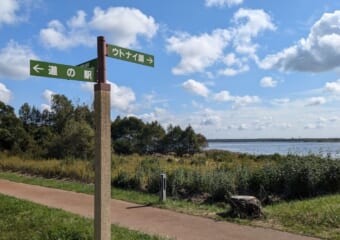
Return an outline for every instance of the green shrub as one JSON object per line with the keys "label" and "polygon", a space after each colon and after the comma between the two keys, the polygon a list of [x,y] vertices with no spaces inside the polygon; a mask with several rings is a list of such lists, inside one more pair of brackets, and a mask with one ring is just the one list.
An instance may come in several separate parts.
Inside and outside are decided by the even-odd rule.
{"label": "green shrub", "polygon": [[134,178],[131,178],[128,173],[124,171],[120,171],[116,177],[111,180],[111,185],[115,187],[129,189],[136,189],[139,185]]}
{"label": "green shrub", "polygon": [[253,173],[249,180],[249,191],[257,195],[259,194],[261,189],[263,189],[269,194],[274,194],[286,199],[296,199],[310,197],[330,193],[335,193],[340,191],[340,162],[336,160],[325,159],[312,155],[304,157],[289,155],[286,160],[275,164],[264,165],[263,167]]}
{"label": "green shrub", "polygon": [[[205,152],[206,158],[201,155],[188,158],[181,158],[177,161],[169,162],[167,156],[151,156],[145,157],[137,155],[125,156],[115,156],[111,159],[113,163],[111,184],[115,187],[139,190],[144,192],[155,193],[159,192],[160,173],[167,173],[167,195],[186,198],[198,194],[209,194],[211,198],[217,201],[223,200],[225,195],[236,194],[254,195],[261,199],[267,199],[273,197],[277,199],[296,199],[340,192],[340,161],[313,155],[303,157],[294,155],[281,156],[276,154],[267,156],[255,156],[216,151]],[[54,160],[31,160],[8,156],[4,152],[0,156],[0,170],[13,171],[42,176],[48,178],[67,178],[85,182],[93,182],[94,178],[93,166],[91,162],[75,160],[70,161]]]}

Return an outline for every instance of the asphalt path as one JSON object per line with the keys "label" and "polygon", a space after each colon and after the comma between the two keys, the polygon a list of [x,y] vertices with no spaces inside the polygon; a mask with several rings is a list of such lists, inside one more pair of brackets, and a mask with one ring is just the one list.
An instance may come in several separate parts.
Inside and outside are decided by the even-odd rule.
{"label": "asphalt path", "polygon": [[[208,240],[299,240],[310,240],[317,239],[274,230],[256,227],[245,226],[222,221],[216,221],[211,219],[178,213],[168,210],[160,209],[112,199],[111,204],[111,223],[150,234],[154,234],[180,240]],[[0,179],[0,193],[29,201],[50,207],[60,209],[89,218],[93,218],[94,214],[94,197],[90,195],[55,189],[13,182]]]}

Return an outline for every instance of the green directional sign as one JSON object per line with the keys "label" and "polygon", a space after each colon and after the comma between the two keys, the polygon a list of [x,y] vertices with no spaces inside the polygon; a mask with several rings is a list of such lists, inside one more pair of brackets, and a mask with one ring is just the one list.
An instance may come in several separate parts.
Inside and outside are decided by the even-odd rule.
{"label": "green directional sign", "polygon": [[148,66],[153,67],[154,67],[154,56],[144,53],[143,53],[128,49],[113,45],[107,44],[107,56],[118,59],[131,62]]}
{"label": "green directional sign", "polygon": [[76,65],[76,66],[84,68],[96,68],[97,66],[97,58],[93,58],[95,59],[92,59],[83,63]]}
{"label": "green directional sign", "polygon": [[35,60],[30,60],[30,75],[36,76],[56,78],[66,79],[71,80],[75,80],[95,82],[96,81],[95,70],[94,68],[86,68],[61,64],[46,62],[39,61]]}

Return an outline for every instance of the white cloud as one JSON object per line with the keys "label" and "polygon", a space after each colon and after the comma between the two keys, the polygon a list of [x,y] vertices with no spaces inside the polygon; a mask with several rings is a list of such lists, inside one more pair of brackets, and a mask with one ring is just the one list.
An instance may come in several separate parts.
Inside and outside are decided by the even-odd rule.
{"label": "white cloud", "polygon": [[306,102],[305,106],[314,106],[321,105],[326,103],[326,99],[323,97],[314,97],[307,99],[307,104]]}
{"label": "white cloud", "polygon": [[234,14],[233,19],[237,26],[234,30],[234,36],[235,36],[233,40],[236,51],[240,53],[254,55],[259,45],[253,43],[252,40],[255,37],[260,33],[267,30],[271,30],[272,31],[276,29],[275,25],[272,22],[271,18],[264,10],[260,9],[245,9],[241,8]]}
{"label": "white cloud", "polygon": [[143,36],[149,39],[155,36],[159,26],[155,21],[153,17],[147,16],[139,10],[134,8],[122,7],[111,7],[106,11],[102,9],[98,7],[94,9],[94,15],[89,25],[94,29],[105,32],[109,35],[109,39],[115,44],[125,47],[128,47],[137,44],[137,36]]}
{"label": "white cloud", "polygon": [[2,83],[0,83],[0,101],[5,102],[3,103],[8,104],[12,97],[12,92]]}
{"label": "white cloud", "polygon": [[211,125],[212,126],[216,127],[220,125],[221,120],[222,119],[218,116],[208,115],[210,116],[206,116],[201,120],[200,125],[207,126]]}
{"label": "white cloud", "polygon": [[153,112],[149,113],[144,113],[146,114],[139,115],[139,117],[148,122],[150,122],[158,120],[162,118],[167,115],[167,113],[166,109],[162,108],[160,108],[156,107]]}
{"label": "white cloud", "polygon": [[20,5],[18,0],[3,0],[1,1],[0,16],[0,25],[3,24],[13,24],[19,22],[17,21],[21,21],[21,17],[20,17],[16,14],[20,8]]}
{"label": "white cloud", "polygon": [[243,0],[205,0],[205,5],[208,7],[214,7],[212,6],[222,7],[226,6],[230,7],[235,5],[239,5],[243,3]]}
{"label": "white cloud", "polygon": [[[111,85],[111,107],[115,110],[127,113],[133,111],[135,106],[132,104],[134,103],[136,99],[134,91],[131,88],[123,86],[119,86],[114,83],[110,82],[107,82]],[[93,93],[94,91],[94,83],[87,82],[82,84],[81,87],[82,90]]]}
{"label": "white cloud", "polygon": [[238,59],[234,53],[230,53],[228,54],[223,58],[223,62],[228,66],[238,65],[238,66],[242,65],[242,63],[240,59]]}
{"label": "white cloud", "polygon": [[249,66],[246,64],[244,63],[248,60],[244,58],[242,59],[236,57],[235,53],[228,53],[223,59],[224,64],[228,67],[226,68],[217,72],[221,75],[228,76],[234,76],[244,72],[249,71]]}
{"label": "white cloud", "polygon": [[[266,30],[275,30],[276,28],[272,22],[271,18],[266,12],[261,9],[241,9],[234,14],[232,22],[235,26],[227,29],[214,29],[211,34],[205,33],[199,35],[191,35],[187,33],[179,33],[167,39],[167,51],[176,53],[180,55],[181,59],[178,65],[172,69],[173,74],[179,75],[200,72],[204,72],[207,68],[212,66],[217,63],[222,62],[226,63],[227,69],[218,70],[219,75],[233,76],[249,70],[247,63],[251,58],[257,60],[256,52],[258,45],[253,42],[253,39]],[[224,56],[224,50],[231,42],[237,53],[243,54],[243,58],[237,58],[235,53],[230,53]],[[212,72],[208,72],[210,76]]]}
{"label": "white cloud", "polygon": [[235,96],[231,95],[228,91],[225,90],[215,94],[213,99],[216,101],[221,102],[233,102],[234,104],[233,108],[243,107],[247,105],[261,102],[261,99],[257,96],[247,96],[249,95],[243,96]]}
{"label": "white cloud", "polygon": [[86,27],[87,26],[86,19],[86,13],[83,11],[81,10],[77,12],[77,15],[72,17],[67,23],[68,26],[73,29],[78,28]]}
{"label": "white cloud", "polygon": [[284,129],[289,129],[293,127],[293,125],[289,123],[283,122],[285,123],[282,123],[278,124],[278,127]]}
{"label": "white cloud", "polygon": [[[256,138],[265,138],[282,137],[286,138],[311,137],[335,137],[340,134],[339,126],[339,112],[336,106],[330,105],[310,107],[306,107],[302,102],[293,101],[286,106],[282,107],[277,107],[258,105],[250,105],[239,108],[231,108],[221,110],[211,109],[205,107],[195,108],[188,118],[187,112],[177,113],[172,113],[162,108],[157,114],[155,109],[152,113],[142,114],[144,120],[152,121],[156,120],[166,127],[171,123],[185,127],[189,124],[198,132],[203,134],[208,138],[249,138],[249,136]],[[308,124],[315,128],[311,128],[307,131],[305,127]]]}
{"label": "white cloud", "polygon": [[51,111],[51,105],[47,104],[42,104],[41,103],[40,108],[41,111],[48,110],[46,111]]}
{"label": "white cloud", "polygon": [[200,96],[207,97],[209,93],[209,89],[202,83],[196,81],[192,79],[190,79],[188,80],[182,84],[182,87],[188,91]]}
{"label": "white cloud", "polygon": [[199,126],[211,126],[217,128],[219,127],[222,119],[221,118],[214,110],[207,108],[205,108],[200,111],[201,112],[195,113],[198,115],[194,116],[191,116],[191,120],[197,122]]}
{"label": "white cloud", "polygon": [[194,100],[192,100],[191,105],[196,108],[201,109],[205,108],[204,107],[204,105]]}
{"label": "white cloud", "polygon": [[88,82],[84,83],[82,83],[80,87],[81,87],[82,90],[86,92],[90,92],[93,93],[94,91],[94,83]]}
{"label": "white cloud", "polygon": [[248,65],[244,65],[244,66],[234,69],[236,68],[227,68],[223,70],[221,70],[218,72],[220,75],[229,76],[235,76],[241,73],[249,71],[249,67]]}
{"label": "white cloud", "polygon": [[192,36],[186,33],[178,34],[167,39],[167,47],[166,47],[169,52],[175,52],[181,56],[181,61],[176,67],[171,70],[175,75],[186,74],[197,72],[202,72],[208,67],[215,63],[215,61],[222,57],[223,49],[227,46],[230,39],[230,34],[228,30],[217,29],[210,34],[205,33],[201,35],[197,36]]}
{"label": "white cloud", "polygon": [[58,20],[53,20],[48,23],[48,26],[40,31],[40,40],[48,47],[55,48],[63,50],[81,45],[86,46],[94,46],[96,42],[95,35],[99,33],[107,35],[110,42],[124,47],[128,47],[138,45],[138,37],[141,36],[150,39],[155,36],[159,26],[151,16],[148,17],[139,10],[134,8],[120,7],[111,7],[106,10],[96,7],[90,21],[86,21],[86,12],[81,10],[66,23],[66,26]]}
{"label": "white cloud", "polygon": [[41,104],[40,107],[41,111],[42,111],[46,110],[51,111],[52,96],[56,94],[56,93],[48,89],[46,89],[42,94],[42,98],[44,99],[45,103]]}
{"label": "white cloud", "polygon": [[55,95],[55,92],[52,91],[48,89],[47,89],[43,92],[42,96],[46,103],[51,104],[52,100],[52,96]]}
{"label": "white cloud", "polygon": [[43,43],[46,47],[56,48],[62,50],[74,47],[81,45],[86,46],[95,46],[95,38],[90,34],[85,20],[86,14],[84,11],[78,11],[76,16],[72,17],[67,23],[66,28],[59,20],[53,20],[48,23],[48,27],[40,31],[40,38]]}
{"label": "white cloud", "polygon": [[334,117],[330,117],[328,120],[331,122],[335,122],[340,120],[340,118],[336,116],[332,116]]}
{"label": "white cloud", "polygon": [[119,86],[113,83],[111,83],[111,107],[117,110],[124,112],[130,112],[134,109],[132,104],[136,99],[134,91],[130,88],[123,86]]}
{"label": "white cloud", "polygon": [[240,131],[241,131],[245,130],[249,128],[248,125],[243,123],[244,124],[240,124],[237,129]]}
{"label": "white cloud", "polygon": [[215,101],[224,102],[231,101],[235,98],[227,91],[222,91],[214,95],[214,99]]}
{"label": "white cloud", "polygon": [[340,79],[334,82],[328,82],[326,83],[324,89],[325,87],[325,90],[331,93],[340,93]]}
{"label": "white cloud", "polygon": [[308,123],[310,124],[305,124],[307,125],[303,128],[307,130],[320,129],[325,127],[325,125],[321,123]]}
{"label": "white cloud", "polygon": [[178,118],[173,115],[168,111],[164,108],[160,108],[156,107],[153,111],[153,112],[141,114],[136,116],[147,122],[157,121],[158,122],[164,127],[166,128],[167,127],[171,124],[178,124]]}
{"label": "white cloud", "polygon": [[6,47],[0,50],[0,78],[12,79],[19,80],[27,79],[29,76],[29,59],[35,59],[39,58],[35,55],[30,47],[16,43],[16,42],[12,40],[8,42]]}
{"label": "white cloud", "polygon": [[340,63],[340,12],[339,10],[332,13],[325,13],[312,27],[308,37],[300,40],[297,44],[287,48],[278,53],[266,56],[263,60],[259,62],[259,66],[265,69],[278,69],[282,71],[320,72],[327,71],[339,67]]}
{"label": "white cloud", "polygon": [[272,88],[276,87],[278,82],[271,77],[265,76],[267,77],[263,77],[260,82],[260,86],[266,88]]}
{"label": "white cloud", "polygon": [[289,98],[280,98],[278,99],[274,99],[271,101],[273,105],[274,104],[279,104],[280,105],[287,104],[291,101],[290,100]]}
{"label": "white cloud", "polygon": [[234,97],[234,101],[236,105],[236,107],[245,106],[247,105],[261,102],[261,99],[257,96],[251,96],[245,95],[247,96],[241,96],[243,97],[238,96]]}

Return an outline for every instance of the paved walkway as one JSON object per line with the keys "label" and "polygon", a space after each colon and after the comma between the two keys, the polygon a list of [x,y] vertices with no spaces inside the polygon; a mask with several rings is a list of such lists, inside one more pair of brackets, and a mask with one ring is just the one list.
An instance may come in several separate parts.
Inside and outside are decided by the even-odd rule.
{"label": "paved walkway", "polygon": [[[112,200],[111,205],[112,224],[115,224],[148,233],[163,236],[168,236],[175,239],[192,240],[213,240],[217,239],[230,240],[311,240],[316,238],[311,238],[274,230],[244,226],[226,222],[219,221],[177,213],[172,211],[142,206],[137,204],[116,200]],[[93,218],[93,196],[84,194],[30,185],[12,182],[0,179],[0,193],[18,198],[27,200],[54,208],[58,208],[70,212],[89,218]]]}

